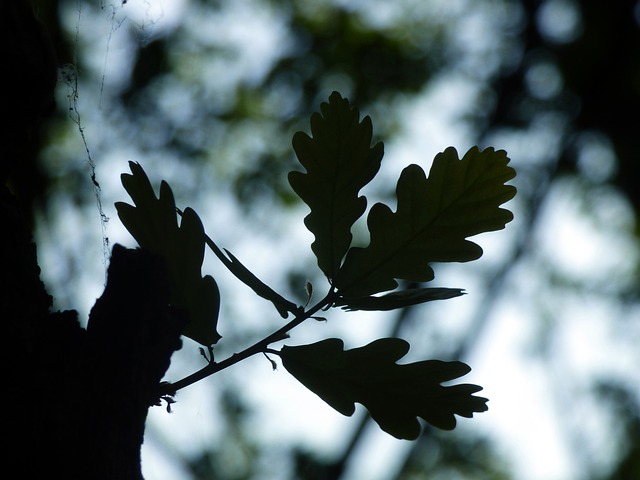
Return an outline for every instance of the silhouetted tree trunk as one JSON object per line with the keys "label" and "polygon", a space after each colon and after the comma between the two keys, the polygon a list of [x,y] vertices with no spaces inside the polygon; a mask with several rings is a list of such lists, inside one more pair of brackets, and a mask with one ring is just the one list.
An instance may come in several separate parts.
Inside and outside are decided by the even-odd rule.
{"label": "silhouetted tree trunk", "polygon": [[28,223],[8,183],[42,118],[52,111],[56,72],[56,62],[48,37],[36,20],[27,1],[12,0],[5,5],[0,20],[4,69],[15,74],[3,88],[4,119],[11,115],[14,121],[3,127],[0,148],[1,163],[0,220],[3,227],[0,243],[0,317],[5,333],[2,351],[3,378],[5,387],[3,392],[2,431],[6,460],[3,470],[18,478],[115,479],[141,479],[140,452],[148,407],[158,401],[158,385],[169,364],[171,354],[181,346],[180,335],[186,321],[185,315],[169,308],[169,286],[165,266],[160,258],[143,250],[132,250],[116,245],[113,250],[105,291],[92,309],[86,330],[80,327],[76,311],[52,312],[52,300],[41,281],[35,246]]}

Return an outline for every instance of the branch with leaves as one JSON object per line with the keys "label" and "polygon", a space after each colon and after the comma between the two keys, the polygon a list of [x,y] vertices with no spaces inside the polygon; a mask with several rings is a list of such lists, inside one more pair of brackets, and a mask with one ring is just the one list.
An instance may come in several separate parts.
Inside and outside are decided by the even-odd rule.
{"label": "branch with leaves", "polygon": [[[455,415],[470,417],[487,409],[486,398],[473,395],[483,389],[472,384],[441,385],[469,373],[470,367],[461,362],[429,360],[406,364],[397,363],[409,351],[409,343],[399,338],[382,338],[360,348],[344,350],[343,340],[332,338],[308,345],[284,346],[278,351],[270,346],[287,339],[290,331],[322,310],[339,307],[345,310],[386,311],[464,295],[463,289],[420,286],[434,279],[433,262],[467,262],[481,257],[482,248],[467,238],[478,234],[502,229],[514,216],[500,206],[515,196],[515,187],[504,184],[516,175],[504,150],[471,148],[461,159],[453,147],[435,156],[428,177],[419,165],[410,165],[403,170],[396,186],[396,211],[381,202],[372,206],[366,220],[371,240],[365,248],[352,246],[352,227],[365,213],[368,199],[359,192],[380,170],[384,147],[381,142],[372,146],[372,122],[335,91],[311,118],[311,136],[299,131],[293,136],[293,147],[304,171],[289,172],[289,184],[311,210],[303,221],[314,237],[311,248],[328,282],[327,294],[313,306],[297,306],[260,280],[229,251],[219,248],[206,233],[198,215],[193,209],[178,210],[169,185],[162,181],[158,198],[140,164],[130,162],[131,174],[122,174],[122,183],[135,204],[115,203],[120,219],[141,246],[165,258],[171,281],[171,304],[188,312],[190,320],[183,334],[204,346],[211,352],[208,365],[178,382],[162,384],[159,395],[170,401],[179,390],[258,353],[278,354],[286,370],[340,413],[352,416],[357,402],[365,406],[381,429],[397,438],[416,439],[420,433],[419,417],[437,428],[449,430],[456,426]],[[240,352],[218,362],[213,359],[214,346],[221,338],[216,329],[221,298],[216,281],[209,275],[202,276],[201,269],[206,246],[243,283],[272,304],[283,318],[293,317],[287,324]],[[409,289],[398,288],[398,279],[420,285]]]}

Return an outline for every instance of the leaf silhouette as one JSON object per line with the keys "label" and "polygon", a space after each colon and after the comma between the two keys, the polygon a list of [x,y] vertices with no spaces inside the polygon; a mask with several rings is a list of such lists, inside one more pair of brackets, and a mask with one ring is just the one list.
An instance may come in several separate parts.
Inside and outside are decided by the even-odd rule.
{"label": "leaf silhouette", "polygon": [[355,402],[363,404],[382,430],[400,439],[416,439],[421,432],[417,416],[439,429],[452,430],[456,424],[455,414],[471,418],[474,412],[487,411],[487,399],[472,395],[483,388],[469,384],[461,384],[445,387],[440,383],[461,377],[470,371],[470,367],[461,362],[448,362],[429,360],[401,365],[395,363],[409,351],[409,345],[406,341],[395,338],[382,338],[362,347],[344,351],[342,340],[333,338],[309,345],[282,348],[280,354],[284,367],[302,383],[340,413],[349,417],[355,410]]}
{"label": "leaf silhouette", "polygon": [[423,282],[433,280],[434,274],[429,262],[465,262],[479,258],[482,254],[481,247],[465,238],[481,233],[501,229],[513,218],[512,212],[498,207],[515,195],[515,187],[503,184],[515,176],[515,171],[507,165],[509,160],[504,151],[488,148],[482,151],[474,146],[460,161],[455,149],[450,147],[435,157],[428,179],[419,165],[411,165],[403,169],[396,188],[397,210],[393,213],[388,206],[378,203],[371,208],[367,220],[371,241],[366,248],[354,247],[349,250],[334,284],[341,296],[351,299],[363,297],[398,287],[395,279]]}
{"label": "leaf silhouette", "polygon": [[286,299],[263,282],[241,263],[231,252],[226,249],[223,252],[210,238],[206,237],[207,244],[225,266],[241,281],[248,286],[259,296],[271,302],[282,317],[287,319],[289,312],[299,313],[300,309],[296,304]]}
{"label": "leaf silhouette", "polygon": [[295,171],[289,173],[288,179],[293,189],[312,210],[304,221],[307,228],[315,237],[312,247],[320,268],[329,279],[333,279],[352,240],[351,229],[353,224],[365,211],[367,202],[365,196],[358,196],[359,192],[378,172],[383,154],[383,145],[379,142],[371,148],[372,132],[371,120],[368,116],[359,121],[359,110],[349,107],[348,100],[342,98],[339,93],[333,92],[329,98],[329,103],[321,103],[321,113],[314,113],[310,118],[312,137],[298,131],[293,138],[293,148],[306,173]]}
{"label": "leaf silhouette", "polygon": [[149,250],[163,257],[167,265],[171,286],[171,304],[189,310],[190,320],[182,334],[205,346],[211,346],[221,338],[216,329],[220,303],[220,294],[215,280],[210,276],[201,277],[201,267],[204,257],[205,239],[204,228],[200,219],[194,210],[188,208],[183,212],[180,226],[178,226],[175,202],[171,189],[165,181],[161,182],[159,198],[157,198],[146,174],[140,165],[129,161],[132,174],[122,174],[121,179],[124,187],[131,197],[135,206],[120,202],[115,204],[119,217],[124,225],[141,247]]}
{"label": "leaf silhouette", "polygon": [[352,311],[356,310],[377,311],[385,311],[412,306],[430,301],[448,299],[464,295],[464,290],[455,288],[412,288],[394,292],[379,296],[373,296],[351,299],[338,299],[335,303],[336,306],[340,306],[345,310]]}

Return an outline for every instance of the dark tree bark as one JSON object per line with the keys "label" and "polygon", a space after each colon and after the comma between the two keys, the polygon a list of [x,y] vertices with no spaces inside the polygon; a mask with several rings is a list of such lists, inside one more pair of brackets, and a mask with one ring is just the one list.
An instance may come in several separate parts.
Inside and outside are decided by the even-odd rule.
{"label": "dark tree bark", "polygon": [[21,73],[12,82],[13,87],[3,89],[5,111],[17,111],[15,121],[2,130],[0,157],[1,164],[0,211],[0,318],[5,329],[2,356],[5,407],[2,413],[2,432],[5,456],[4,470],[19,478],[114,479],[141,479],[140,452],[148,408],[159,401],[159,383],[169,365],[171,354],[181,346],[180,335],[186,322],[186,315],[169,307],[169,285],[166,268],[161,258],[142,250],[132,250],[116,245],[113,249],[105,291],[92,309],[86,331],[81,327],[75,311],[52,312],[52,300],[41,281],[35,246],[26,217],[21,211],[20,202],[7,185],[42,118],[51,112],[57,65],[48,37],[34,17],[28,1],[9,1],[1,16],[0,27],[6,69]]}

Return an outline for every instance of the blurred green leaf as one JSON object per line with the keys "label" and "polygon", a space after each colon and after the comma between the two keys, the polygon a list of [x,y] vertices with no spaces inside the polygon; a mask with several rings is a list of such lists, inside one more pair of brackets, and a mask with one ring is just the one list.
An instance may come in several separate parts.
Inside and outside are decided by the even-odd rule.
{"label": "blurred green leaf", "polygon": [[398,287],[395,278],[419,282],[430,281],[435,277],[429,262],[464,262],[479,258],[482,254],[481,247],[465,238],[481,233],[501,229],[513,218],[512,212],[498,207],[516,194],[515,187],[503,184],[515,176],[515,172],[508,164],[509,160],[504,151],[491,148],[480,151],[474,146],[460,161],[456,150],[450,147],[435,157],[428,179],[419,165],[411,165],[403,169],[396,188],[397,208],[395,213],[386,205],[378,203],[372,207],[367,219],[371,243],[365,248],[355,247],[350,249],[334,283],[340,295],[348,299],[363,297]]}
{"label": "blurred green leaf", "polygon": [[438,300],[448,299],[464,295],[463,289],[449,288],[412,288],[394,292],[380,296],[371,296],[349,300],[341,298],[335,302],[335,306],[341,306],[343,309],[351,311],[357,310],[378,311],[386,311],[400,308],[404,308],[422,303]]}
{"label": "blurred green leaf", "polygon": [[406,341],[395,338],[379,339],[365,346],[344,351],[342,340],[333,338],[309,345],[282,348],[280,354],[284,367],[302,383],[340,413],[349,416],[355,412],[355,402],[361,403],[368,409],[372,417],[384,431],[399,439],[416,439],[421,431],[418,416],[439,429],[450,430],[456,426],[455,414],[471,418],[475,412],[487,411],[487,399],[472,395],[483,388],[469,384],[461,384],[445,387],[440,384],[460,377],[470,372],[470,367],[461,362],[447,362],[431,360],[401,365],[395,363],[409,351],[409,345]]}
{"label": "blurred green leaf", "polygon": [[167,265],[171,286],[171,304],[189,310],[190,320],[182,334],[205,346],[210,346],[219,340],[220,336],[216,330],[220,303],[220,294],[215,280],[210,276],[201,277],[201,266],[204,258],[205,238],[204,228],[200,219],[194,210],[188,208],[183,212],[180,226],[178,226],[175,202],[171,189],[165,181],[161,182],[159,198],[157,198],[146,174],[140,165],[129,161],[132,174],[122,174],[121,179],[124,187],[131,197],[135,206],[120,202],[115,204],[119,217],[124,225],[141,247],[153,252],[163,257]]}
{"label": "blurred green leaf", "polygon": [[312,210],[305,219],[305,225],[315,237],[312,247],[320,268],[329,279],[333,279],[352,240],[351,226],[365,211],[367,202],[365,196],[358,196],[359,192],[378,172],[383,154],[383,145],[379,142],[371,148],[372,126],[369,116],[359,122],[359,111],[334,91],[329,98],[329,103],[321,103],[321,113],[314,113],[311,117],[312,138],[300,131],[293,136],[293,147],[302,166],[306,169],[306,173],[295,171],[289,173],[289,181],[293,189]]}

